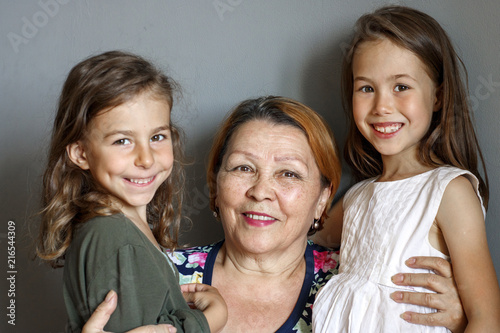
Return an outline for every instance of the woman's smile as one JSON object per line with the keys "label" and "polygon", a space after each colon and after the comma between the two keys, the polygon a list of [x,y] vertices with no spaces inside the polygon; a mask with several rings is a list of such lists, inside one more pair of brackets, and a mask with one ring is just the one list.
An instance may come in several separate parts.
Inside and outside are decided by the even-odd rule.
{"label": "woman's smile", "polygon": [[278,221],[277,219],[273,217],[266,214],[264,214],[253,212],[246,212],[242,214],[244,218],[244,219],[249,225],[259,227],[263,227],[271,225]]}

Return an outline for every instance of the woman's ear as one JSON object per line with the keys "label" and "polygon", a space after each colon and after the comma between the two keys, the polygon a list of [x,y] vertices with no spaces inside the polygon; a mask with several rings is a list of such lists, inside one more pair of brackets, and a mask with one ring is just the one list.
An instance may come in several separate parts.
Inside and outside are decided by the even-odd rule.
{"label": "woman's ear", "polygon": [[330,196],[331,192],[331,186],[326,186],[322,191],[319,198],[314,217],[316,219],[320,219],[323,213],[326,208],[326,205]]}
{"label": "woman's ear", "polygon": [[66,150],[69,158],[73,163],[79,167],[84,170],[88,170],[89,168],[89,164],[86,155],[85,149],[81,142],[77,140],[77,142],[70,144],[66,146]]}

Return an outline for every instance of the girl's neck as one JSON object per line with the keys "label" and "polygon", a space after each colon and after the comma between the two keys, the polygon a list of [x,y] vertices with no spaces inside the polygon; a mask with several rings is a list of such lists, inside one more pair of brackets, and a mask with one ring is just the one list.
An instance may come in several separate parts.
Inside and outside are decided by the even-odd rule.
{"label": "girl's neck", "polygon": [[149,225],[146,218],[146,211],[142,212],[134,210],[127,210],[122,207],[121,210],[122,214],[126,216],[150,241],[157,248],[161,249],[156,239],[153,234]]}
{"label": "girl's neck", "polygon": [[378,179],[379,182],[400,180],[408,178],[425,172],[434,169],[435,167],[426,165],[421,162],[416,158],[401,158],[398,156],[382,156],[383,166],[383,170],[381,174]]}

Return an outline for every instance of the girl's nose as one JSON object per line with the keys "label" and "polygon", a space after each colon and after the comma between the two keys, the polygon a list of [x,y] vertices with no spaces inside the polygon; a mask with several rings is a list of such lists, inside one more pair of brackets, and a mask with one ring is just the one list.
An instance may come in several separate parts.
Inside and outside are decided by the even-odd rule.
{"label": "girl's nose", "polygon": [[258,201],[269,200],[273,200],[276,198],[276,194],[274,186],[276,185],[272,177],[269,178],[262,175],[257,175],[253,183],[250,187],[247,192],[247,196],[253,198]]}
{"label": "girl's nose", "polygon": [[382,92],[378,92],[375,98],[375,102],[373,108],[373,112],[375,115],[382,116],[389,114],[392,112],[392,104],[390,94]]}
{"label": "girl's nose", "polygon": [[138,167],[146,168],[146,169],[151,167],[153,165],[154,161],[154,156],[149,145],[145,146],[137,146],[136,149],[137,152],[135,161],[135,165]]}

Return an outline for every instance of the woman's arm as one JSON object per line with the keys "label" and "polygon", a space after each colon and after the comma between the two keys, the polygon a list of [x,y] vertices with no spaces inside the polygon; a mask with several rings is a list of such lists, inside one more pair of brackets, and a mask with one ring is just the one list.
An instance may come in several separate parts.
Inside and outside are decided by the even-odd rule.
{"label": "woman's arm", "polygon": [[482,209],[479,199],[469,180],[461,176],[451,181],[446,188],[437,216],[437,223],[443,234],[453,265],[453,270],[458,289],[468,321],[467,331],[479,332],[500,332],[500,289],[487,242],[486,231]]}

